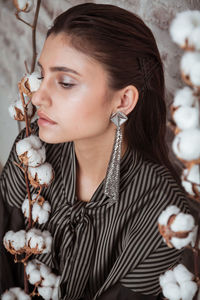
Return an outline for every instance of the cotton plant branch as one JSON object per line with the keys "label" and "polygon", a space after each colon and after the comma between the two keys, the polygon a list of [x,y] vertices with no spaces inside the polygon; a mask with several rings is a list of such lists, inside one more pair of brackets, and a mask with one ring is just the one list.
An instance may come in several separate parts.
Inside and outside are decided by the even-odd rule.
{"label": "cotton plant branch", "polygon": [[[54,300],[58,299],[58,289],[60,277],[53,274],[49,268],[37,260],[30,261],[31,255],[44,254],[50,252],[52,240],[51,234],[46,230],[42,231],[33,227],[37,223],[42,224],[47,222],[51,211],[51,205],[41,195],[43,187],[48,187],[54,178],[54,172],[52,166],[46,162],[46,151],[38,136],[35,135],[31,129],[31,121],[35,113],[35,108],[31,102],[33,93],[37,91],[40,85],[38,74],[34,72],[37,53],[36,50],[36,28],[41,2],[41,0],[37,0],[36,10],[35,11],[33,24],[30,24],[22,19],[18,14],[29,12],[33,7],[32,0],[14,0],[13,3],[17,9],[16,14],[16,18],[32,28],[32,54],[31,74],[29,74],[26,60],[25,62],[26,73],[18,84],[19,94],[18,99],[13,102],[9,107],[9,112],[11,117],[16,120],[25,122],[26,130],[26,137],[20,140],[16,144],[16,153],[20,162],[12,162],[23,172],[25,180],[27,193],[27,197],[22,204],[22,210],[24,217],[28,219],[27,229],[14,232],[11,230],[6,233],[3,239],[3,243],[7,251],[14,255],[14,262],[19,263],[23,263],[24,267],[24,291],[17,287],[7,290],[2,296],[2,300],[6,299],[12,300],[21,299],[28,300],[35,296],[41,296],[45,299],[50,299]],[[34,187],[38,193],[31,195],[30,186]],[[29,289],[28,282],[34,285],[33,291],[29,294]]]}
{"label": "cotton plant branch", "polygon": [[[185,51],[181,59],[180,65],[181,77],[183,81],[187,86],[176,91],[173,103],[170,108],[171,110],[172,120],[168,123],[175,135],[172,145],[172,149],[177,157],[185,167],[182,174],[182,184],[189,198],[196,202],[199,210],[200,198],[200,109],[200,15],[200,11],[186,11],[178,14],[172,22],[170,26],[170,33],[172,40]],[[167,299],[186,300],[199,299],[200,295],[200,276],[199,272],[200,266],[199,262],[200,252],[200,214],[198,210],[197,224],[195,224],[195,220],[192,215],[182,213],[178,207],[172,205],[166,208],[159,217],[158,222],[158,227],[165,243],[171,248],[181,249],[182,248],[189,248],[193,253],[194,274],[188,271],[186,267],[181,264],[161,275],[159,279],[163,294]]]}

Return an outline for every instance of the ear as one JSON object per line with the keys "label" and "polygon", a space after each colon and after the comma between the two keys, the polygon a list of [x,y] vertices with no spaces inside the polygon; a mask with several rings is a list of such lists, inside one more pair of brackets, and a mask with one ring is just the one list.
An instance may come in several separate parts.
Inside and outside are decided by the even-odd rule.
{"label": "ear", "polygon": [[117,103],[117,106],[115,106],[114,111],[120,111],[127,115],[133,110],[137,103],[139,97],[139,93],[136,87],[132,85],[129,85],[119,91],[118,90],[117,101],[114,103]]}

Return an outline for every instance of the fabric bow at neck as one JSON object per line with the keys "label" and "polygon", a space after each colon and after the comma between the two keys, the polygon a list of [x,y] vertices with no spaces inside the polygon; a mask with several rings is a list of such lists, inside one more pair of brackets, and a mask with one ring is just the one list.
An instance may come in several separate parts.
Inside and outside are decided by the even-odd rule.
{"label": "fabric bow at neck", "polygon": [[[61,276],[59,292],[59,299],[68,299],[72,300],[81,297],[88,279],[95,246],[95,242],[94,229],[89,216],[86,212],[84,202],[79,201],[73,206],[66,204],[60,207],[56,211],[52,217],[49,225],[52,226],[56,225],[52,246],[53,251],[52,256],[54,266],[61,272]],[[87,257],[83,257],[83,253],[86,253]],[[73,287],[75,283],[76,288]]]}

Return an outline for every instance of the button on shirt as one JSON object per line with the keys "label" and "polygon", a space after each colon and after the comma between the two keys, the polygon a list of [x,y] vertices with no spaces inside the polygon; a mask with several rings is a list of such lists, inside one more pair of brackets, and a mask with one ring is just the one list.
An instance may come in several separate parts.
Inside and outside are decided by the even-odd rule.
{"label": "button on shirt", "polygon": [[[143,295],[145,300],[148,295],[156,296],[160,293],[159,276],[169,268],[179,262],[182,251],[167,247],[158,230],[157,220],[162,211],[169,205],[176,205],[184,212],[189,212],[185,194],[175,181],[169,171],[164,167],[144,158],[138,151],[128,148],[120,161],[120,174],[119,201],[114,201],[103,193],[105,179],[101,182],[88,202],[80,201],[76,196],[76,168],[77,160],[73,141],[59,144],[51,144],[43,143],[46,147],[46,161],[52,164],[55,174],[54,181],[46,188],[42,189],[42,195],[51,205],[51,214],[47,223],[40,225],[36,223],[35,227],[51,232],[53,239],[51,252],[47,254],[36,255],[35,257],[53,269],[53,271],[61,276],[59,291],[59,299],[68,300],[82,299],[81,300],[112,299],[111,294],[116,295],[116,291],[126,289],[128,297],[122,298],[121,291],[114,299],[124,300],[133,299],[130,295]],[[8,224],[4,217],[2,221],[2,236],[12,227],[18,230],[23,227],[22,217],[20,213],[21,205],[26,196],[26,187],[23,172],[11,162],[18,161],[15,148],[17,141],[25,136],[24,129],[18,136],[14,144],[7,162],[3,170],[0,183],[1,197],[1,204],[8,214],[15,214],[17,225],[13,222]],[[20,275],[21,270],[11,264],[11,257],[3,248],[4,266],[11,270],[8,274],[10,278],[5,282],[2,275],[2,292],[9,283],[12,287],[14,281],[21,285],[21,279],[12,279],[12,273]],[[38,136],[38,127],[36,121],[31,125],[34,130],[34,134]],[[35,189],[31,186],[31,193],[36,193]],[[26,221],[24,226],[28,226]]]}

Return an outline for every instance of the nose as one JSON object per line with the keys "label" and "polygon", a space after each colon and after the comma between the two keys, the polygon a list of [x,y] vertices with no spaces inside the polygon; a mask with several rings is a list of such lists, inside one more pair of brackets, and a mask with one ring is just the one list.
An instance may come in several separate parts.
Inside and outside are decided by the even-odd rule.
{"label": "nose", "polygon": [[31,102],[36,106],[42,106],[47,107],[51,105],[51,98],[47,88],[41,83],[41,84],[38,90],[34,92],[32,97]]}

